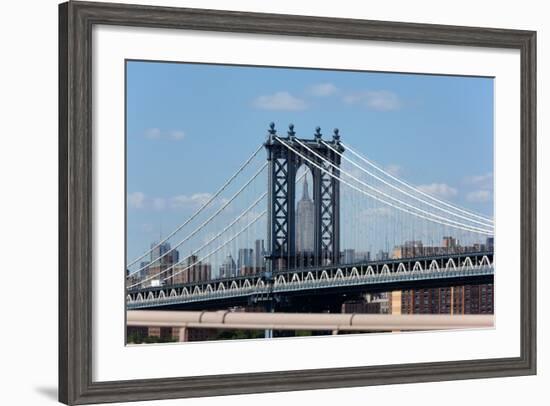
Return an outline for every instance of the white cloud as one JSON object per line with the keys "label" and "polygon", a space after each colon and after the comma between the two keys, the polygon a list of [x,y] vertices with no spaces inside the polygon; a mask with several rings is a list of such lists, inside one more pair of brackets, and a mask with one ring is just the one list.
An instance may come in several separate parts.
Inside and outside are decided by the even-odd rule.
{"label": "white cloud", "polygon": [[307,103],[303,100],[290,94],[289,92],[284,91],[280,91],[275,93],[271,95],[264,95],[260,96],[254,100],[254,106],[261,109],[268,110],[299,111],[307,109]]}
{"label": "white cloud", "polygon": [[394,176],[398,176],[401,172],[402,171],[402,167],[399,165],[395,164],[391,164],[385,167],[386,171],[390,173],[390,174]]}
{"label": "white cloud", "polygon": [[312,95],[318,97],[323,97],[332,95],[338,91],[338,89],[334,84],[330,83],[319,83],[309,87],[308,92]]}
{"label": "white cloud", "polygon": [[428,194],[443,198],[450,198],[456,196],[458,192],[456,189],[444,183],[431,183],[433,184],[421,185],[417,188]]}
{"label": "white cloud", "polygon": [[140,192],[132,192],[134,193],[130,193],[127,197],[127,202],[130,208],[141,209],[145,207],[145,203],[146,197],[144,193]]}
{"label": "white cloud", "polygon": [[379,90],[375,91],[366,91],[347,94],[343,99],[347,104],[361,104],[372,110],[379,111],[388,111],[397,110],[400,108],[402,103],[397,94],[387,90]]}
{"label": "white cloud", "polygon": [[472,176],[465,178],[464,182],[467,184],[476,186],[477,187],[483,189],[492,189],[493,187],[493,173],[491,172],[484,173],[486,174]]}
{"label": "white cloud", "polygon": [[152,207],[156,210],[162,210],[166,208],[166,202],[164,198],[156,197],[157,198],[153,198],[151,202],[152,203]]}
{"label": "white cloud", "polygon": [[159,140],[161,139],[177,141],[181,140],[185,138],[185,132],[178,130],[161,131],[159,128],[150,128],[144,131],[144,136],[147,138],[153,140]]}
{"label": "white cloud", "polygon": [[170,207],[174,208],[178,208],[199,207],[206,203],[210,199],[212,195],[209,193],[198,193],[191,195],[179,195],[174,197],[170,199]]}
{"label": "white cloud", "polygon": [[491,200],[493,196],[493,182],[494,180],[492,172],[488,172],[483,174],[479,175],[470,176],[464,179],[464,184],[470,185],[471,191],[466,194],[466,201],[474,203],[483,203],[487,202]]}
{"label": "white cloud", "polygon": [[[137,209],[151,209],[159,211],[167,209],[177,209],[186,208],[195,209],[206,203],[212,196],[210,193],[198,193],[190,195],[178,195],[170,198],[158,197],[150,197],[142,192],[135,192],[128,195],[127,200],[129,207]],[[219,204],[223,204],[224,200],[222,199]]]}
{"label": "white cloud", "polygon": [[168,133],[168,138],[169,138],[173,140],[181,140],[185,138],[185,134],[183,131],[179,130],[173,130]]}
{"label": "white cloud", "polygon": [[156,128],[148,128],[150,129],[146,129],[144,134],[146,138],[151,139],[160,139],[161,137],[161,133],[160,129]]}
{"label": "white cloud", "polygon": [[468,202],[481,203],[487,202],[491,199],[492,195],[492,192],[488,190],[476,190],[478,191],[469,192],[466,197],[466,198]]}

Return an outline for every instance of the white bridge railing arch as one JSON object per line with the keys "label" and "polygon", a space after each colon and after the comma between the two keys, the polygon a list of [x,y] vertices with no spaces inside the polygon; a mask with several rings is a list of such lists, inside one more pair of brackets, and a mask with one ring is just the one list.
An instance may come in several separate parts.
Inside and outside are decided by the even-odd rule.
{"label": "white bridge railing arch", "polygon": [[332,288],[332,287],[365,285],[408,281],[490,275],[494,275],[494,264],[488,255],[481,256],[465,256],[440,260],[404,260],[398,262],[361,266],[341,266],[337,268],[317,270],[303,270],[289,271],[275,277],[272,287],[268,287],[262,278],[256,275],[231,281],[212,281],[208,283],[179,287],[170,286],[129,291],[126,297],[128,309],[134,309],[228,298],[265,293],[270,289],[276,293],[281,293],[299,290]]}

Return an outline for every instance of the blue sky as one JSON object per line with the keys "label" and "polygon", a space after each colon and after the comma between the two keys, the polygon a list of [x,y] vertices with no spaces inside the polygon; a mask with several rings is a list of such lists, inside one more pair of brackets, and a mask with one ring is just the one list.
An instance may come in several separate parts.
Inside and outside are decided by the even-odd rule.
{"label": "blue sky", "polygon": [[192,205],[174,204],[176,198],[181,203],[214,192],[265,138],[269,122],[275,122],[280,133],[286,134],[288,123],[294,123],[298,137],[311,138],[316,126],[320,126],[324,135],[329,138],[334,127],[339,127],[342,140],[403,179],[439,197],[486,215],[493,215],[493,80],[489,78],[253,67],[128,61],[127,66],[127,143],[128,257],[134,257],[145,250],[154,239],[171,231],[192,212]]}

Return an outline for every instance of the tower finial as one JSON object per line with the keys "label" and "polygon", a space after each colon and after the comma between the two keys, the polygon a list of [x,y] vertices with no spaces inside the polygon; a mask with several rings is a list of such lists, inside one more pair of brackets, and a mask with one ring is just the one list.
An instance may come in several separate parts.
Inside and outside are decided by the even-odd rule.
{"label": "tower finial", "polygon": [[314,136],[317,142],[321,142],[320,141],[322,137],[321,129],[318,125],[315,130],[315,132]]}
{"label": "tower finial", "polygon": [[274,144],[274,138],[276,135],[275,123],[270,121],[268,133],[266,139],[266,146],[272,144]]}
{"label": "tower finial", "polygon": [[340,140],[339,129],[337,128],[334,129],[333,139],[336,144],[338,144]]}
{"label": "tower finial", "polygon": [[296,132],[294,130],[294,124],[290,123],[288,127],[289,129],[289,131],[287,133],[289,137],[291,139],[295,137]]}
{"label": "tower finial", "polygon": [[272,121],[269,125],[269,132],[271,135],[275,135],[276,133],[275,127],[275,123],[273,122]]}

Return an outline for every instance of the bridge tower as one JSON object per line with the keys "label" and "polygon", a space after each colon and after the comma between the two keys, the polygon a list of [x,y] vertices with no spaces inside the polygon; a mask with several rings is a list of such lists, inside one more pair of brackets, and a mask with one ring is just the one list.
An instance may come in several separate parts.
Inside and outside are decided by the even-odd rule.
{"label": "bridge tower", "polygon": [[[291,123],[286,137],[278,137],[274,123],[271,123],[265,145],[268,163],[268,204],[267,257],[268,273],[296,267],[297,262],[296,253],[296,212],[295,208],[296,186],[296,174],[301,165],[306,165],[311,172],[313,180],[314,228],[313,266],[319,266],[339,263],[340,212],[339,191],[339,182],[328,173],[339,178],[340,156],[321,142],[322,136],[320,127],[316,128],[313,139],[298,139]],[[341,153],[345,150],[340,143],[339,130],[335,129],[331,140],[326,142]],[[286,144],[309,160],[304,159],[288,148]],[[319,155],[318,156],[302,146],[297,140]],[[335,167],[328,164],[324,160],[331,162]]]}

